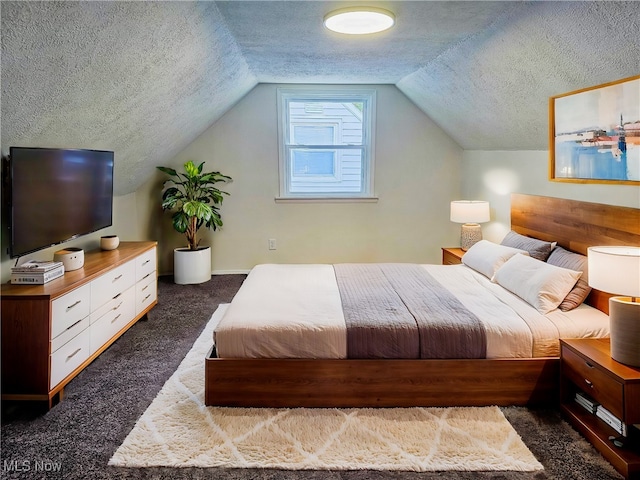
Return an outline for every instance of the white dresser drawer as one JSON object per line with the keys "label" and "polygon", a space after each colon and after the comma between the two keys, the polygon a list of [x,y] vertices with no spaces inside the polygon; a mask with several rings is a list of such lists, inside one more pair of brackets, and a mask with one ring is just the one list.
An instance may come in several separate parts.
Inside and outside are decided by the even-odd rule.
{"label": "white dresser drawer", "polygon": [[135,317],[135,290],[132,286],[116,300],[121,301],[117,304],[117,308],[108,309],[105,313],[93,321],[94,314],[92,312],[92,320],[90,328],[91,334],[91,354],[95,353],[99,349],[112,338]]}
{"label": "white dresser drawer", "polygon": [[52,389],[76,368],[89,358],[90,354],[90,328],[85,328],[82,332],[61,347],[51,355],[51,365],[50,388]]}
{"label": "white dresser drawer", "polygon": [[127,309],[127,304],[131,304],[135,310],[135,286],[130,287],[124,292],[109,300],[99,308],[94,310],[90,315],[90,323],[93,324],[100,318],[108,313],[115,313],[116,315]]}
{"label": "white dresser drawer", "polygon": [[141,281],[136,284],[136,314],[138,314],[148,307],[152,303],[157,299],[157,279],[154,273],[147,281]]}
{"label": "white dresser drawer", "polygon": [[155,275],[157,258],[156,247],[148,251],[137,257],[135,261],[136,265],[136,283],[144,279],[149,277],[151,274]]}
{"label": "white dresser drawer", "polygon": [[121,294],[135,283],[135,260],[132,260],[106,273],[100,277],[94,280],[90,283],[91,289],[91,309],[93,312],[105,304],[105,303]]}
{"label": "white dresser drawer", "polygon": [[89,315],[91,307],[90,298],[90,286],[87,284],[72,291],[52,301],[51,339],[54,339],[68,328]]}
{"label": "white dresser drawer", "polygon": [[73,324],[58,335],[51,342],[51,353],[54,353],[69,341],[75,337],[86,328],[90,325],[90,317],[86,316],[83,320],[79,320],[74,324]]}

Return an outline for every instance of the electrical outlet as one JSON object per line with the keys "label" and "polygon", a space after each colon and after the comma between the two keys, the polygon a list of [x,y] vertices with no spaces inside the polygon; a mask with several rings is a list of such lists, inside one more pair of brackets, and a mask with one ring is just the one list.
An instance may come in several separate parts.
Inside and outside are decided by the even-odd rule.
{"label": "electrical outlet", "polygon": [[268,246],[269,250],[276,250],[276,239],[274,238],[270,238],[268,241]]}

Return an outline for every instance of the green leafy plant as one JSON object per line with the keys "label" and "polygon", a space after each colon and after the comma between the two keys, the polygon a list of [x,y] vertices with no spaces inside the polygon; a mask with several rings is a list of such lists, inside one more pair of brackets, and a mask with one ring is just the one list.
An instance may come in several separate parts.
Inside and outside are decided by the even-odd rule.
{"label": "green leafy plant", "polygon": [[172,222],[175,230],[185,235],[188,242],[189,250],[197,250],[200,241],[197,237],[198,230],[203,226],[214,231],[224,224],[219,211],[219,206],[223,201],[225,195],[230,194],[220,190],[216,187],[216,183],[232,181],[231,177],[215,172],[202,173],[204,162],[197,166],[191,161],[184,163],[184,173],[178,173],[175,169],[159,166],[157,169],[170,176],[163,184],[163,189],[169,184],[162,196],[162,211],[173,211]]}

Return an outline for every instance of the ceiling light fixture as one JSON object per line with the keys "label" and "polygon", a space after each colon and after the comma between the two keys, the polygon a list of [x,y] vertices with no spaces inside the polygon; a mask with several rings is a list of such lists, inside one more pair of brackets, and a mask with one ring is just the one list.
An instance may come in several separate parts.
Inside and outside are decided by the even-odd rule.
{"label": "ceiling light fixture", "polygon": [[329,13],[324,17],[324,23],[325,27],[338,33],[357,35],[376,33],[389,29],[395,24],[395,17],[393,13],[384,9],[372,7],[349,7],[336,10]]}

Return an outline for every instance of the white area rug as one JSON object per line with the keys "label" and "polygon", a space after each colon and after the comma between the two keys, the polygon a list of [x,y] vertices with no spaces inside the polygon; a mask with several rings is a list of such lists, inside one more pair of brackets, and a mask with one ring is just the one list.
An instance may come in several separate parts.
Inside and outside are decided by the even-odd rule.
{"label": "white area rug", "polygon": [[142,467],[153,466],[303,469],[440,471],[445,470],[501,470],[534,471],[544,469],[535,458],[497,407],[465,408],[319,409],[281,409],[205,407],[204,402],[204,359],[212,343],[213,329],[227,306],[220,306],[177,370],[164,386],[109,462],[113,466]]}

